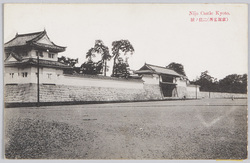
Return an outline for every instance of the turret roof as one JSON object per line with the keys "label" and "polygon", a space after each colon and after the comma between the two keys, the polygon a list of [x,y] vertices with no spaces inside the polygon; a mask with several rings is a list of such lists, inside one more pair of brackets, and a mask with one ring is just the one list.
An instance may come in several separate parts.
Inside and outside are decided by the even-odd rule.
{"label": "turret roof", "polygon": [[48,40],[51,42],[51,46],[50,44],[40,43],[36,41],[38,41],[43,37],[46,35],[48,37],[46,32],[44,29],[44,31],[32,33],[24,34],[16,34],[15,38],[14,38],[6,43],[4,45],[5,49],[7,48],[18,47],[25,46],[30,45],[28,46],[33,46],[41,48],[43,48],[56,51],[58,52],[62,52],[65,51],[66,47],[59,46],[55,44],[52,41]]}

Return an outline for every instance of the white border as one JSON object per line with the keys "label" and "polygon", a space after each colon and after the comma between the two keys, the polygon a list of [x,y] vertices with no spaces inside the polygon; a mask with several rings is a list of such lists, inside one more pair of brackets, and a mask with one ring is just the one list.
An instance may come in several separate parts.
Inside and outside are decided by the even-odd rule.
{"label": "white border", "polygon": [[[39,163],[44,162],[63,163],[74,162],[95,163],[100,162],[104,163],[113,162],[127,162],[131,163],[154,162],[160,163],[167,162],[183,162],[187,163],[192,162],[215,162],[215,160],[8,160],[4,159],[4,155],[3,136],[3,125],[4,127],[3,118],[4,105],[3,102],[3,4],[6,3],[174,3],[178,4],[187,3],[191,4],[194,3],[245,3],[249,5],[250,1],[248,0],[1,0],[0,3],[1,4],[0,11],[1,15],[0,19],[1,21],[1,25],[0,27],[2,36],[0,39],[0,45],[1,43],[0,49],[2,57],[0,57],[0,91],[1,89],[0,96],[0,105],[2,109],[0,112],[1,121],[0,124],[0,140],[1,138],[0,145],[0,162],[4,163],[21,162],[19,163],[34,162]],[[249,148],[248,151],[248,158],[247,160],[243,160],[243,162],[247,162],[250,161],[250,157]],[[248,10],[248,25],[249,23],[250,13]],[[230,162],[230,163],[235,161],[223,161],[223,163]],[[248,56],[249,56],[250,46],[248,46]],[[249,132],[250,128],[248,124],[248,126],[248,135],[249,137]],[[249,101],[249,89],[248,91],[248,103]],[[248,33],[250,33],[249,27],[248,29]],[[248,82],[248,86],[250,84],[249,80]],[[248,113],[248,118],[249,116],[249,111]],[[248,64],[249,62],[249,58],[248,59]],[[248,69],[249,71],[249,66]]]}

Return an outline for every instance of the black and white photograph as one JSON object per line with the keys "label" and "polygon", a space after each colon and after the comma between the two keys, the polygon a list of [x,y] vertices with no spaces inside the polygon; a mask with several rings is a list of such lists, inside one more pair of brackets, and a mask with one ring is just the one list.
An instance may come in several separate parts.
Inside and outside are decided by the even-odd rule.
{"label": "black and white photograph", "polygon": [[244,160],[248,158],[248,97],[247,93],[248,73],[248,4],[166,4],[149,3],[139,4],[96,4],[78,4],[64,3],[58,4],[40,3],[4,3],[3,8],[3,57],[4,121],[4,159],[42,159],[99,160],[232,160]]}

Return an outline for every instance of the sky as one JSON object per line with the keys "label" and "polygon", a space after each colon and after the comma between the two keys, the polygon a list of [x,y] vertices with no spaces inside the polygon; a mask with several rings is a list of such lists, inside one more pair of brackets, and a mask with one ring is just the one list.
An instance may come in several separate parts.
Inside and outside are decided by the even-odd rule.
{"label": "sky", "polygon": [[[79,65],[84,62],[87,51],[94,46],[95,40],[101,39],[105,45],[109,47],[111,54],[112,42],[124,39],[129,40],[134,47],[135,51],[128,62],[132,70],[137,70],[146,63],[165,67],[172,62],[181,63],[184,67],[187,77],[191,80],[195,79],[200,76],[201,72],[208,71],[210,75],[219,80],[230,74],[242,74],[247,73],[248,67],[248,48],[247,27],[248,23],[247,18],[248,11],[246,5],[234,4],[182,4],[106,4],[4,4],[4,42],[11,40],[17,33],[21,34],[42,31],[46,29],[48,36],[55,44],[67,47],[65,52],[59,54],[71,58],[79,58]],[[219,19],[226,18],[227,21],[214,22],[214,18]],[[112,60],[108,63],[112,67]],[[224,15],[217,15],[221,12]],[[211,19],[212,17],[213,21],[206,21]],[[198,21],[203,18],[203,22]]]}

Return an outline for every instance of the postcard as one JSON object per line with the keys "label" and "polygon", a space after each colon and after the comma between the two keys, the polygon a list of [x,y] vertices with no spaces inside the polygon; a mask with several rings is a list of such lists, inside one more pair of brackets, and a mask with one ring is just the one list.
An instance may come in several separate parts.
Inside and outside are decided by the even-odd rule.
{"label": "postcard", "polygon": [[242,160],[247,159],[247,132],[248,124],[247,120],[248,43],[248,4],[242,4],[69,4],[6,4],[4,6],[4,56],[4,143],[5,159],[120,159],[130,159],[143,160],[147,159],[182,160],[198,159],[207,160]]}

